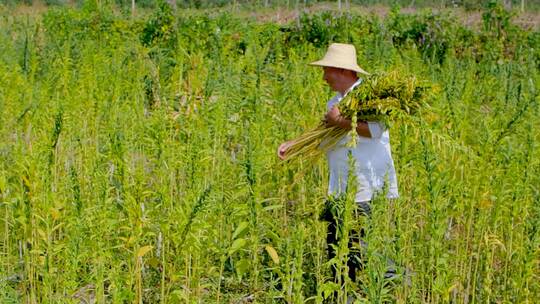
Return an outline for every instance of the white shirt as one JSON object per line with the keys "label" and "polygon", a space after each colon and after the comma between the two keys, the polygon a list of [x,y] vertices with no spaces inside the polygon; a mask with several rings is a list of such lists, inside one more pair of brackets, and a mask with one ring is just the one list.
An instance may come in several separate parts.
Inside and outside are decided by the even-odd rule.
{"label": "white shirt", "polygon": [[[329,181],[328,194],[335,196],[344,194],[346,190],[349,168],[348,154],[351,153],[354,160],[354,172],[356,177],[357,187],[357,192],[355,198],[356,202],[370,201],[375,193],[382,190],[386,180],[388,184],[387,198],[398,198],[398,194],[397,181],[395,169],[391,153],[389,133],[380,122],[368,122],[369,131],[372,137],[370,138],[357,135],[357,146],[350,148],[345,146],[350,140],[350,135],[345,136],[332,148],[327,153],[327,157],[329,168]],[[328,111],[342,100],[344,96],[338,92],[333,98],[328,101],[327,106]],[[360,78],[345,94],[345,95],[363,81]]]}

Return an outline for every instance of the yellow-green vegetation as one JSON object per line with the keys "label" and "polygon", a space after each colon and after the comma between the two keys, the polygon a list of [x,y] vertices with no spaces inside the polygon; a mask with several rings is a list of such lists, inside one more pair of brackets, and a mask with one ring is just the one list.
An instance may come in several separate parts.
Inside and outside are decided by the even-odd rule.
{"label": "yellow-green vegetation", "polygon": [[356,124],[360,121],[372,121],[379,122],[388,129],[391,122],[399,119],[416,122],[411,116],[417,112],[422,106],[426,106],[424,99],[430,95],[430,86],[423,84],[413,75],[405,75],[397,70],[389,72],[379,72],[366,77],[359,86],[343,98],[338,107],[341,115],[351,121],[351,131],[333,126],[328,126],[324,121],[315,128],[295,138],[285,157],[289,160],[299,157],[306,159],[319,156],[335,146],[348,132],[351,136],[349,145],[356,146]]}
{"label": "yellow-green vegetation", "polygon": [[[289,24],[259,23],[227,13],[210,15],[171,9],[163,3],[144,17],[111,8],[107,1],[86,1],[81,8],[55,7],[38,14],[14,16],[8,8],[0,7],[0,303],[196,303],[319,303],[335,290],[340,304],[351,294],[361,303],[535,303],[540,296],[540,191],[540,124],[538,86],[540,79],[540,33],[518,28],[501,5],[487,6],[480,29],[474,30],[455,22],[451,16],[428,11],[411,15],[394,10],[387,18],[331,13],[301,16]],[[347,243],[338,247],[338,258],[326,261],[325,224],[318,219],[327,190],[327,167],[324,159],[282,164],[275,155],[278,145],[317,124],[324,114],[326,101],[333,96],[322,79],[322,70],[306,65],[322,57],[331,41],[355,44],[360,65],[370,71],[390,71],[395,67],[441,88],[429,101],[430,107],[415,124],[392,121],[390,135],[401,197],[395,201],[376,200],[366,239],[369,244],[366,267],[358,276],[361,282],[330,282],[332,264],[346,274]],[[387,257],[394,260],[399,271],[408,273],[389,285],[382,280]],[[352,200],[344,206],[344,236],[353,225]]]}
{"label": "yellow-green vegetation", "polygon": [[425,84],[421,84],[415,75],[402,75],[399,71],[395,70],[390,72],[381,72],[367,77],[365,81],[344,100],[339,104],[340,113],[346,117],[355,118],[359,121],[379,121],[389,128],[391,120],[396,118],[414,114],[421,106],[428,93],[429,87]]}

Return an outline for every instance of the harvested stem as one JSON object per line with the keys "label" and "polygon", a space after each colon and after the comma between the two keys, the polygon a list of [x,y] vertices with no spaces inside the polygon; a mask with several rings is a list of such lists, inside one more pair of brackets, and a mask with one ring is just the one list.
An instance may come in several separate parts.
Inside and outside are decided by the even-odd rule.
{"label": "harvested stem", "polygon": [[321,154],[328,150],[336,144],[338,140],[349,131],[338,127],[327,127],[323,122],[320,125],[313,129],[306,132],[294,140],[292,144],[287,151],[286,158],[289,159],[294,159],[301,155],[304,158],[316,158]]}

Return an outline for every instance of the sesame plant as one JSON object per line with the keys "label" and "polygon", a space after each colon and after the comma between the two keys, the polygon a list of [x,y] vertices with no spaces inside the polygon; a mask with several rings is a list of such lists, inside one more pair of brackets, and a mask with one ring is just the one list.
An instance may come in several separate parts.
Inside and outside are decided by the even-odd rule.
{"label": "sesame plant", "polygon": [[[64,6],[18,15],[0,5],[0,303],[288,303],[322,303],[326,298],[342,304],[352,298],[357,303],[534,303],[539,296],[540,231],[539,83],[540,33],[514,25],[508,12],[494,4],[485,8],[481,28],[468,28],[450,15],[429,11],[409,15],[395,10],[385,18],[359,13],[330,12],[304,15],[288,23],[261,21],[225,10],[212,13],[189,10],[170,10],[164,3],[134,16],[122,14],[108,3],[75,7]],[[322,120],[326,102],[332,95],[322,79],[322,70],[306,65],[322,56],[329,42],[353,43],[358,51],[358,62],[369,71],[390,71],[397,66],[439,88],[426,99],[427,106],[412,119],[394,119],[389,127],[401,198],[390,202],[381,197],[374,200],[371,219],[355,217],[352,196],[344,203],[343,236],[334,260],[326,257],[326,223],[318,219],[326,197],[327,169],[324,158],[280,162],[275,154],[278,144],[301,134]],[[347,276],[348,232],[358,225],[366,227],[364,268],[354,282]],[[387,258],[394,261],[398,276],[386,282]],[[337,268],[342,276],[334,282],[330,268]]]}

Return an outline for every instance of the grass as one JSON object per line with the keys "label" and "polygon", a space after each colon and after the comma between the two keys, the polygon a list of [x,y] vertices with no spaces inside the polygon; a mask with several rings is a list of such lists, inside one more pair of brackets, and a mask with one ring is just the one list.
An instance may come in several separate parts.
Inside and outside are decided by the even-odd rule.
{"label": "grass", "polygon": [[[174,52],[165,50],[166,40],[153,48],[143,46],[138,35],[147,20],[125,20],[119,16],[61,9],[61,16],[14,17],[4,10],[0,18],[0,274],[0,299],[7,303],[76,303],[83,297],[114,303],[233,303],[251,299],[258,303],[322,301],[322,289],[336,287],[329,282],[330,266],[326,259],[325,224],[317,219],[326,193],[327,175],[325,160],[284,164],[278,161],[275,150],[280,142],[298,135],[319,121],[330,93],[323,83],[321,70],[306,65],[322,56],[327,46],[292,37],[290,41],[278,25],[254,23],[225,14],[210,18],[178,16]],[[515,54],[459,55],[451,49],[440,64],[425,58],[413,44],[393,45],[383,20],[374,20],[369,31],[351,31],[350,39],[358,48],[361,67],[385,70],[399,64],[441,86],[441,92],[430,101],[432,110],[414,123],[395,123],[390,131],[401,197],[393,203],[376,201],[367,240],[370,245],[367,268],[361,275],[362,287],[347,280],[337,287],[340,303],[346,299],[346,292],[358,294],[360,302],[436,303],[533,302],[540,294],[537,282],[539,271],[539,173],[538,52],[521,46],[535,35],[527,32],[506,38],[517,45]],[[393,258],[400,269],[412,272],[410,283],[387,287],[380,280],[385,263],[381,256]],[[468,49],[472,53],[480,51],[482,43]],[[346,256],[347,249],[342,245],[340,256]],[[343,260],[335,262],[346,268]]]}

